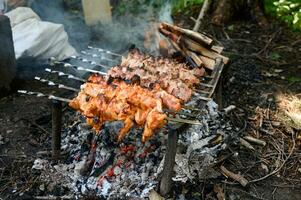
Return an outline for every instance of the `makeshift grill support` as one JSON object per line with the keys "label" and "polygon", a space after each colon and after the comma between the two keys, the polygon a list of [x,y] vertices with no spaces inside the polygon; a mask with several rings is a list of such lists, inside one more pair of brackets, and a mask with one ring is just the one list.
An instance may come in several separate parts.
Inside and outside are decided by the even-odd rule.
{"label": "makeshift grill support", "polygon": [[[163,172],[162,173],[162,177],[159,188],[160,188],[160,194],[164,196],[166,196],[170,193],[172,186],[172,176],[174,165],[176,153],[178,137],[179,131],[187,125],[183,124],[178,131],[169,131],[168,135],[167,148],[165,156]],[[221,74],[224,66],[222,59],[218,58],[215,61],[215,66],[213,71],[211,74],[212,79],[208,82],[209,83],[202,86],[207,87],[205,86],[210,85],[209,90],[204,90],[207,92],[203,92],[201,93],[205,95],[203,96],[198,96],[198,98],[205,101],[211,99],[217,86]]]}
{"label": "makeshift grill support", "polygon": [[166,152],[164,160],[163,172],[162,173],[162,178],[160,182],[160,191],[161,195],[166,196],[170,193],[172,186],[172,181],[173,171],[177,149],[178,134],[177,131],[171,131],[171,129],[168,133],[167,146]]}
{"label": "makeshift grill support", "polygon": [[55,161],[56,160],[60,159],[61,149],[61,137],[62,119],[62,102],[57,100],[53,100],[52,103],[52,157]]}

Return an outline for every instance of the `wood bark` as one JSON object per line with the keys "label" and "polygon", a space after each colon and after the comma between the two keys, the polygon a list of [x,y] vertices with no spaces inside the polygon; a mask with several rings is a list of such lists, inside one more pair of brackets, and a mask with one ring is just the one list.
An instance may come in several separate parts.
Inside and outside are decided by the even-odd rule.
{"label": "wood bark", "polygon": [[[8,90],[10,89],[10,85],[15,75],[16,69],[16,64],[14,48],[12,34],[12,32],[9,18],[3,15],[0,15],[0,67],[0,90]],[[1,91],[0,97],[3,93]]]}
{"label": "wood bark", "polygon": [[164,197],[165,197],[171,192],[172,184],[172,177],[174,172],[173,170],[175,162],[175,158],[177,149],[178,136],[178,132],[176,131],[172,131],[170,130],[168,134],[167,147],[167,148],[165,156],[164,165],[162,174],[162,178],[160,184],[160,194]]}
{"label": "wood bark", "polygon": [[234,1],[230,0],[219,0],[213,13],[212,22],[214,24],[219,25],[223,25],[229,22],[235,15],[240,16],[244,15],[244,13],[251,16],[251,18],[255,19],[260,26],[264,27],[268,26],[268,22],[264,15],[263,9],[263,5],[262,1],[258,0],[251,1],[245,0],[238,0]]}

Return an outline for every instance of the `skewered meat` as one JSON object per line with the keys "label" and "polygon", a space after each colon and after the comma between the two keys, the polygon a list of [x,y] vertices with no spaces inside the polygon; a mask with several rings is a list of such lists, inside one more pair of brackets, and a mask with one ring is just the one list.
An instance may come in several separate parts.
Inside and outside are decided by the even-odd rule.
{"label": "skewered meat", "polygon": [[170,59],[166,59],[162,58],[158,59],[142,54],[138,50],[134,49],[128,54],[127,58],[123,58],[121,65],[114,67],[109,70],[108,75],[114,78],[118,78],[130,80],[135,76],[140,76],[140,85],[148,88],[157,83],[165,90],[170,94],[186,102],[191,98],[193,85],[200,83],[199,77],[203,76],[205,72],[203,68],[195,68],[190,70],[185,64],[172,61]]}
{"label": "skewered meat", "polygon": [[174,111],[179,111],[181,108],[180,100],[161,89],[159,85],[157,85],[151,90],[145,89],[138,85],[131,85],[127,84],[123,81],[114,80],[110,85],[101,76],[93,75],[87,80],[90,81],[81,86],[81,90],[76,98],[75,98],[68,104],[73,108],[80,111],[87,119],[87,123],[91,125],[96,130],[100,130],[105,121],[124,121],[124,127],[119,132],[118,137],[118,141],[121,141],[135,124],[138,126],[144,126],[142,141],[145,142],[154,134],[154,130],[162,128],[166,123],[167,116],[163,112],[163,106]]}

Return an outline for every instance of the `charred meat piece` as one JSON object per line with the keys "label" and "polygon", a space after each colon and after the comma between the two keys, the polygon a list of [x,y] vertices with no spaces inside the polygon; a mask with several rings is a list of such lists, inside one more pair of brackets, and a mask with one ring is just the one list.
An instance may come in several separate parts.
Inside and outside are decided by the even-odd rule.
{"label": "charred meat piece", "polygon": [[91,125],[98,132],[106,121],[124,121],[124,127],[119,132],[118,137],[118,141],[122,140],[134,125],[142,127],[144,125],[144,130],[142,140],[144,142],[153,136],[155,130],[163,127],[166,123],[167,116],[163,111],[163,107],[167,108],[174,111],[179,111],[181,108],[181,100],[169,94],[165,91],[161,89],[159,84],[155,85],[152,90],[146,89],[136,84],[127,84],[123,81],[117,80],[113,80],[110,84],[103,78],[97,75],[93,75],[87,80],[89,81],[81,86],[81,90],[78,94],[68,105],[83,114],[87,119],[87,123]]}
{"label": "charred meat piece", "polygon": [[118,66],[111,68],[108,72],[108,76],[115,78],[120,78],[126,80],[131,80],[138,75],[140,78],[140,86],[148,88],[155,84],[159,83],[162,89],[180,99],[184,102],[186,102],[191,98],[192,92],[192,88],[201,82],[199,78],[205,74],[204,68],[199,68],[189,69],[187,65],[180,63],[174,61],[166,58],[156,58],[140,53],[138,49],[133,49],[135,50],[130,51],[127,57],[122,59],[122,63]]}

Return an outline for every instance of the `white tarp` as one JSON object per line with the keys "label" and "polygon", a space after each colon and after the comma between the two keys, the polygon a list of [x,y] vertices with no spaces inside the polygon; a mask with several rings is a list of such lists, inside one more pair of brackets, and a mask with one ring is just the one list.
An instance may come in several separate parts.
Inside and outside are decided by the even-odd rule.
{"label": "white tarp", "polygon": [[68,42],[68,36],[64,29],[63,25],[42,21],[37,14],[32,11],[32,9],[25,7],[19,7],[5,14],[10,18],[12,28],[14,44],[16,59],[25,58],[31,57],[40,60],[44,60],[53,57],[57,58],[58,60],[62,60],[72,55],[76,55],[76,51]]}

